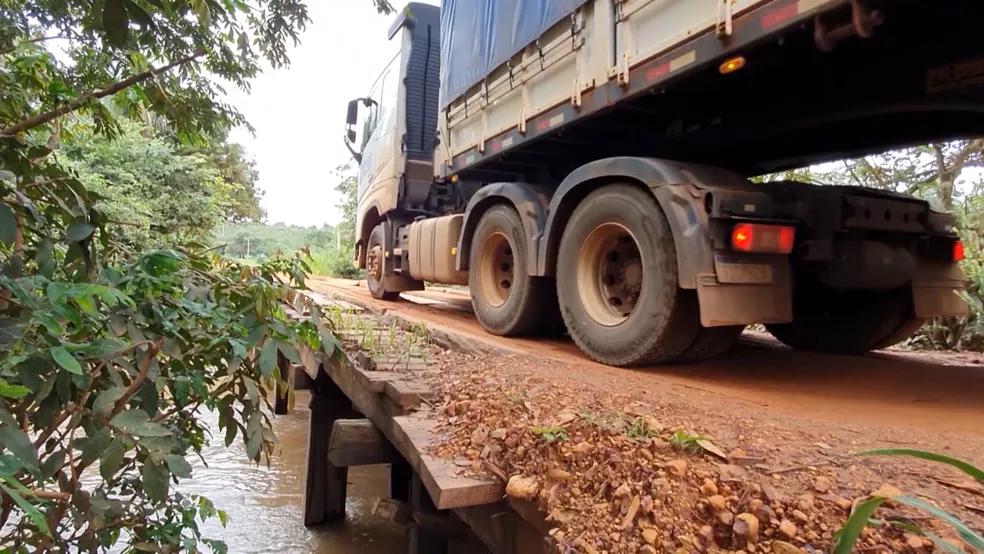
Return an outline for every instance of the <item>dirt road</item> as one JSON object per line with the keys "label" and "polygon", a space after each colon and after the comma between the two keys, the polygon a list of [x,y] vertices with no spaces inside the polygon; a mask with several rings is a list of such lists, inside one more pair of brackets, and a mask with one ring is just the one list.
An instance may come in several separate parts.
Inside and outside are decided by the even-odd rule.
{"label": "dirt road", "polygon": [[694,403],[728,405],[739,402],[743,409],[763,409],[784,416],[878,428],[891,428],[897,440],[947,448],[956,439],[984,436],[984,356],[977,354],[953,354],[882,351],[866,356],[840,356],[790,351],[766,335],[746,334],[736,348],[721,359],[696,364],[627,369],[611,368],[585,358],[567,338],[504,338],[487,334],[473,317],[467,291],[442,288],[406,294],[402,302],[386,302],[373,299],[362,284],[353,280],[312,280],[312,289],[322,294],[344,298],[426,324],[430,328],[450,332],[529,357],[530,363],[538,359],[557,363],[544,364],[542,371],[560,371],[593,386],[650,391],[654,394],[687,395]]}

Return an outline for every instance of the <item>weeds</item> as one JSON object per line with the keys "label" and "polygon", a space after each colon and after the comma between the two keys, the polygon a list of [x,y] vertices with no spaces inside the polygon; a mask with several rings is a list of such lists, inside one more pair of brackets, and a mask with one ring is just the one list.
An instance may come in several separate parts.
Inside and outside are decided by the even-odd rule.
{"label": "weeds", "polygon": [[[887,525],[928,538],[943,552],[960,554],[963,550],[947,542],[935,534],[925,531],[912,523],[893,520],[882,520],[872,518],[877,508],[887,501],[898,503],[926,512],[954,529],[961,540],[976,552],[984,554],[984,539],[956,517],[921,499],[901,494],[896,490],[889,490],[884,487],[856,505],[844,525],[834,536],[834,554],[849,554],[853,549],[864,528],[870,525],[882,526]],[[910,449],[885,449],[861,452],[856,455],[865,456],[907,456],[942,463],[955,468],[970,476],[978,482],[984,484],[984,471],[964,461],[937,453]]]}
{"label": "weeds", "polygon": [[642,440],[652,438],[659,435],[659,429],[653,426],[651,419],[642,417],[638,417],[630,423],[626,429],[625,433],[630,439]]}
{"label": "weeds", "polygon": [[704,448],[700,443],[708,439],[700,435],[689,433],[683,430],[678,430],[669,439],[670,444],[679,449],[695,454],[699,454],[703,452]]}
{"label": "weeds", "polygon": [[539,426],[531,428],[531,432],[539,436],[545,443],[550,444],[559,441],[565,441],[569,439],[569,437],[565,429],[559,426]]}

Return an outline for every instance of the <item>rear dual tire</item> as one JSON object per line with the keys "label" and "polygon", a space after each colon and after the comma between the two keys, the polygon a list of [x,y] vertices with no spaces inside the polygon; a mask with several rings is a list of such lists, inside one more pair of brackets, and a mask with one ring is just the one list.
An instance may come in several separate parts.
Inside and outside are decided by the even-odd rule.
{"label": "rear dual tire", "polygon": [[679,358],[694,344],[701,332],[696,294],[679,288],[676,253],[672,234],[665,216],[652,195],[646,190],[628,184],[617,184],[598,189],[585,197],[571,215],[561,239],[556,271],[559,306],[569,333],[579,348],[592,359],[609,365],[624,366],[663,363]]}

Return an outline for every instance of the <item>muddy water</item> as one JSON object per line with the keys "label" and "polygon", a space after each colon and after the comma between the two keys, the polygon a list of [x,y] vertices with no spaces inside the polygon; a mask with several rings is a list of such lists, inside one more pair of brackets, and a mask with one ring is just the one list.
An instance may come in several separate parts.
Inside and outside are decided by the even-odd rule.
{"label": "muddy water", "polygon": [[229,513],[228,527],[223,528],[214,520],[204,526],[205,536],[223,540],[228,544],[230,553],[298,553],[357,554],[361,553],[386,554],[406,551],[405,534],[399,527],[370,515],[373,499],[386,495],[387,466],[370,466],[350,469],[345,521],[313,529],[304,528],[302,518],[308,411],[306,395],[299,392],[293,412],[286,416],[277,416],[274,423],[279,442],[277,453],[269,468],[248,463],[242,444],[238,441],[226,450],[217,427],[213,430],[214,444],[206,449],[203,455],[208,464],[207,468],[198,460],[191,479],[183,480],[180,488],[186,493],[203,495],[211,499],[217,507]]}

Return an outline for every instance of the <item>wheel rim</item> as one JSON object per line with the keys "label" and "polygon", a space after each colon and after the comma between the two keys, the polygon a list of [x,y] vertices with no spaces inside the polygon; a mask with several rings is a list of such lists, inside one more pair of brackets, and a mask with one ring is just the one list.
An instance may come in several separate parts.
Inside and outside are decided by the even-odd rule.
{"label": "wheel rim", "polygon": [[479,261],[479,286],[484,300],[494,307],[502,306],[508,299],[514,279],[514,268],[512,248],[505,234],[501,232],[495,232],[490,235],[481,246],[481,253]]}
{"label": "wheel rim", "polygon": [[627,320],[631,315],[642,291],[643,269],[641,257],[637,242],[627,228],[617,223],[604,223],[592,230],[578,251],[576,277],[579,300],[590,318],[602,326],[615,326]]}
{"label": "wheel rim", "polygon": [[381,281],[382,275],[382,269],[383,253],[381,245],[376,244],[371,246],[367,254],[367,276],[370,282],[377,283]]}

